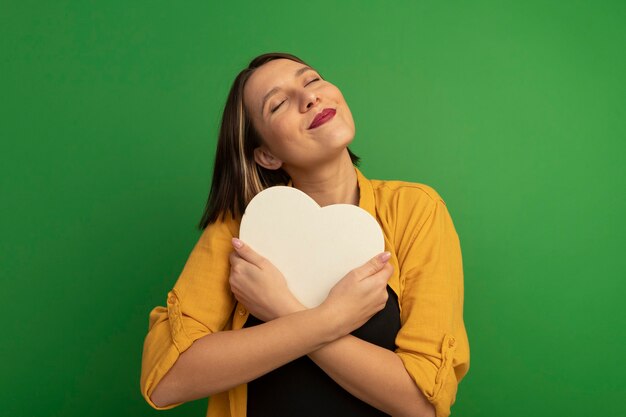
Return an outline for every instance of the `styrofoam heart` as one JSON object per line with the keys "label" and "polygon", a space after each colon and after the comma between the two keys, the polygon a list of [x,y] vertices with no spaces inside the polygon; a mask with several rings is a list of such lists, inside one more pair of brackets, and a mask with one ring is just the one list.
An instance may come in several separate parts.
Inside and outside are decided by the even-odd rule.
{"label": "styrofoam heart", "polygon": [[239,238],[262,256],[266,258],[282,272],[292,293],[304,305],[310,308],[320,305],[326,298],[333,286],[352,269],[360,266],[384,250],[383,233],[378,223],[371,214],[357,206],[348,204],[338,204],[321,207],[305,193],[296,188],[285,186],[274,186],[261,191],[250,201],[241,220]]}

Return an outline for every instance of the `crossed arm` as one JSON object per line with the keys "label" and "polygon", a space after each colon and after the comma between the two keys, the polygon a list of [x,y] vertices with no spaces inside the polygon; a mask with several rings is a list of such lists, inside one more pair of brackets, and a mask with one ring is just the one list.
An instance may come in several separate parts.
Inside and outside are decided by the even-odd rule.
{"label": "crossed arm", "polygon": [[258,326],[210,334],[198,340],[180,356],[176,363],[152,393],[151,400],[159,406],[205,397],[252,380],[301,356],[307,355],[336,382],[353,395],[388,414],[396,416],[435,416],[434,408],[414,383],[399,357],[393,352],[357,338],[348,333],[363,325],[371,316],[384,307],[387,299],[386,283],[394,268],[385,261],[377,258],[354,270],[338,283],[321,306],[311,309],[304,308],[288,290],[281,274],[266,260],[258,255],[246,244],[231,253],[231,271],[230,282],[234,295],[256,316],[266,322]]}

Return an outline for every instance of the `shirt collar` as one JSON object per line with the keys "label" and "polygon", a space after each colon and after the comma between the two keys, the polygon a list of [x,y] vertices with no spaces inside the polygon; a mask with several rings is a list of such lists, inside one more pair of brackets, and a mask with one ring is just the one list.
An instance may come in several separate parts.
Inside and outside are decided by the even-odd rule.
{"label": "shirt collar", "polygon": [[[357,167],[354,167],[355,171],[357,175],[357,179],[359,190],[359,207],[365,210],[369,213],[375,218],[376,218],[375,202],[373,188],[370,180],[365,177]],[[291,178],[288,182],[287,186],[293,187]]]}
{"label": "shirt collar", "polygon": [[373,187],[369,179],[364,176],[359,169],[355,167],[360,193],[359,203],[359,207],[365,210],[371,214],[376,219],[375,199],[374,194]]}

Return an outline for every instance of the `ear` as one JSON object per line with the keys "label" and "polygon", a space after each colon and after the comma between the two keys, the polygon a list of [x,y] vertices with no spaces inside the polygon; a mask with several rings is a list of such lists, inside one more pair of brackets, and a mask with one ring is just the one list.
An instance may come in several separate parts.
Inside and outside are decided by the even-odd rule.
{"label": "ear", "polygon": [[283,162],[277,158],[272,155],[265,147],[261,146],[254,149],[254,158],[257,163],[258,164],[263,167],[270,170],[276,170],[281,167]]}

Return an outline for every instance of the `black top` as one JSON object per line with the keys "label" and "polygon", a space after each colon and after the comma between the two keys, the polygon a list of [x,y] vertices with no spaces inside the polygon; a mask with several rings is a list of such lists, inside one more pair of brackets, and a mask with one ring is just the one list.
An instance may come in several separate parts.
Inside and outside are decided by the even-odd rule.
{"label": "black top", "polygon": [[[363,417],[388,415],[357,398],[341,387],[309,358],[305,355],[248,383],[247,392],[247,417],[277,417],[286,416],[313,417],[356,416]],[[361,339],[390,350],[396,350],[395,338],[400,328],[400,317],[397,297],[391,288],[387,286],[389,296],[385,308],[376,314],[360,328],[350,333]],[[243,327],[252,327],[263,322],[250,314]]]}

